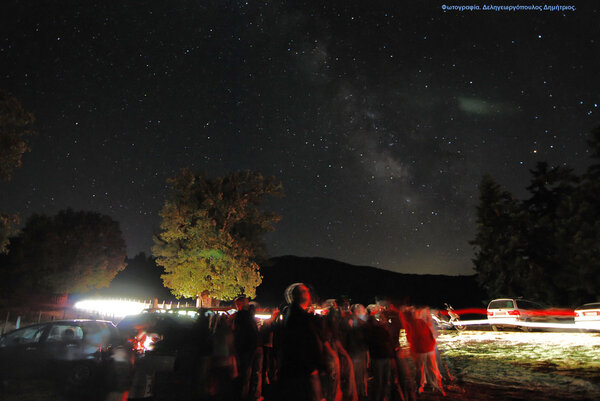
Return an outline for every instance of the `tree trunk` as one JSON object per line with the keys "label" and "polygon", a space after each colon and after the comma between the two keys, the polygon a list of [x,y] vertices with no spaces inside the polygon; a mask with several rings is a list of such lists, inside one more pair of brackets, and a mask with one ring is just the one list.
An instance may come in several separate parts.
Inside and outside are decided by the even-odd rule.
{"label": "tree trunk", "polygon": [[211,297],[209,292],[208,291],[204,291],[198,295],[196,300],[196,304],[197,308],[209,308],[214,306],[215,301],[213,297]]}

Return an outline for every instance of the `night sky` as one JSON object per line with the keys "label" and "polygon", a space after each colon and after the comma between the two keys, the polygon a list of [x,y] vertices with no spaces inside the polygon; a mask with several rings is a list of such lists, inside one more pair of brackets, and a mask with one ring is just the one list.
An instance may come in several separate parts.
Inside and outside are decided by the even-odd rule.
{"label": "night sky", "polygon": [[471,274],[476,206],[481,175],[488,172],[517,196],[524,196],[530,170],[538,159],[583,170],[589,163],[586,141],[589,131],[600,124],[600,12],[596,1],[558,2],[577,6],[576,12],[492,12],[442,11],[442,2],[359,0],[299,2],[171,1],[2,1],[0,7],[0,87],[12,93],[36,118],[37,136],[30,140],[31,149],[10,183],[0,183],[0,210],[20,214],[22,221],[33,213],[53,214],[66,207],[104,212],[120,222],[130,255],[150,251],[159,222],[158,213],[167,195],[166,180],[187,166],[214,176],[238,169],[258,170],[281,179],[287,196],[265,205],[283,216],[275,234],[265,237],[271,255],[320,256],[402,272]]}

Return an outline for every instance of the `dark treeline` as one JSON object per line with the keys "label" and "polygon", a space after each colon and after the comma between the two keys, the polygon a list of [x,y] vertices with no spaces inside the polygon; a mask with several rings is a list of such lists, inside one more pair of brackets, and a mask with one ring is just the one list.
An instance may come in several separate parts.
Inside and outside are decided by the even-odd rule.
{"label": "dark treeline", "polygon": [[110,217],[96,212],[67,209],[60,211],[55,215],[34,214],[28,218],[24,226],[18,235],[11,238],[7,254],[0,255],[0,295],[4,298],[30,298],[32,294],[45,295],[79,293],[108,286],[117,273],[125,268],[126,246],[118,223]]}
{"label": "dark treeline", "polygon": [[580,176],[567,166],[550,166],[544,162],[539,162],[531,172],[532,176],[528,189],[531,197],[520,200],[504,189],[489,176],[484,177],[480,186],[480,202],[477,212],[477,234],[472,244],[476,247],[475,266],[481,286],[492,297],[522,296],[552,305],[573,306],[596,300],[600,286],[600,155],[600,128],[595,128],[589,140],[593,162]]}

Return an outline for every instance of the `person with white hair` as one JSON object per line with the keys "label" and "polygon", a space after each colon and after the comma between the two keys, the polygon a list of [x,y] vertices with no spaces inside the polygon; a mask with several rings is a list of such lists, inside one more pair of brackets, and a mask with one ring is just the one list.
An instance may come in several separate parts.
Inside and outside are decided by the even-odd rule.
{"label": "person with white hair", "polygon": [[285,315],[281,334],[280,375],[280,391],[281,399],[292,401],[322,401],[319,372],[322,367],[322,345],[319,338],[313,315],[309,314],[307,310],[311,304],[311,295],[307,286],[302,283],[297,283],[290,286],[285,292],[286,298],[291,303]]}

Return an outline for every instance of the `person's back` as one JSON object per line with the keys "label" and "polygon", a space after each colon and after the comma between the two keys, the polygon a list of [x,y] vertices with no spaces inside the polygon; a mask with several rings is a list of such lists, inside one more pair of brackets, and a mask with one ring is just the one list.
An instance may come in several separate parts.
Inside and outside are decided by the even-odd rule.
{"label": "person's back", "polygon": [[417,318],[412,322],[413,326],[412,347],[416,353],[426,353],[430,352],[434,350],[436,341],[433,335],[432,331],[427,323],[422,318]]}
{"label": "person's back", "polygon": [[293,304],[289,308],[283,322],[281,333],[281,371],[282,375],[294,375],[298,374],[302,375],[309,374],[320,367],[320,347],[315,324],[312,316],[307,313],[298,306]]}
{"label": "person's back", "polygon": [[321,347],[314,321],[314,316],[310,315],[307,311],[311,301],[310,293],[307,287],[300,282],[287,288],[291,294],[291,304],[287,310],[279,335],[280,355],[281,359],[280,378],[279,386],[281,399],[288,401],[316,401],[321,400],[321,388],[319,378],[319,371],[321,367]]}
{"label": "person's back", "polygon": [[234,314],[232,322],[235,349],[238,354],[253,352],[256,348],[258,344],[258,328],[255,320],[250,311],[246,310],[240,310]]}
{"label": "person's back", "polygon": [[368,345],[371,358],[376,359],[390,359],[394,357],[394,347],[390,332],[386,327],[372,316],[367,320],[366,331]]}
{"label": "person's back", "polygon": [[389,331],[382,322],[376,321],[378,320],[372,315],[368,318],[366,327],[373,377],[372,400],[377,401],[382,401],[388,397],[391,386],[391,372],[392,368],[391,364],[394,358],[394,349],[391,336]]}

